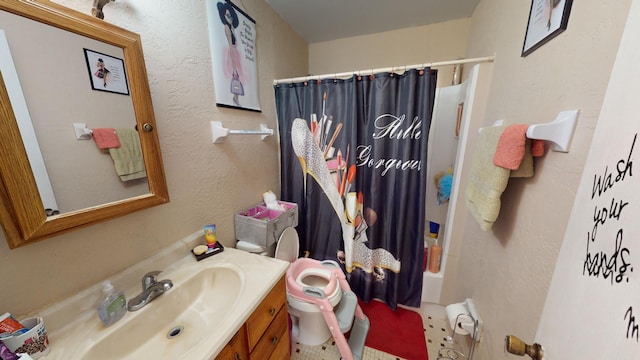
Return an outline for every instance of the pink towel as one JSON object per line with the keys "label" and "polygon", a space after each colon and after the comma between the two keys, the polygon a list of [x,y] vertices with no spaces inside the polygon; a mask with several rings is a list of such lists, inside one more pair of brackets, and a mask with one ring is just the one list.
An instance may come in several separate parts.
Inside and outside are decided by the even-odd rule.
{"label": "pink towel", "polygon": [[[526,136],[526,132],[529,126],[526,124],[517,124],[506,127],[500,137],[493,160],[494,165],[511,170],[516,170],[519,168],[525,154]],[[544,154],[544,142],[539,140],[533,140],[531,147],[531,152],[533,156],[540,156]]]}
{"label": "pink towel", "polygon": [[531,147],[531,152],[534,157],[538,157],[544,155],[544,146],[545,142],[542,140],[533,139]]}
{"label": "pink towel", "polygon": [[100,128],[92,130],[93,138],[99,149],[120,148],[120,143],[115,129],[111,128]]}

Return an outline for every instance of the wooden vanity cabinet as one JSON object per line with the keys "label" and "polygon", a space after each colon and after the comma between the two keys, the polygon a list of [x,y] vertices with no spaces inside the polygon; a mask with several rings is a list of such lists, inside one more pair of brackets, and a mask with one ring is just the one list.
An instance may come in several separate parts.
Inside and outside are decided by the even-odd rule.
{"label": "wooden vanity cabinet", "polygon": [[244,324],[240,329],[229,342],[222,350],[215,359],[234,360],[240,360],[249,359],[249,354],[247,345],[246,330]]}
{"label": "wooden vanity cabinet", "polygon": [[286,290],[284,276],[278,282],[241,328],[215,359],[220,360],[244,360],[248,359],[259,360],[281,360],[290,358],[290,342],[288,324],[288,314],[286,302]]}

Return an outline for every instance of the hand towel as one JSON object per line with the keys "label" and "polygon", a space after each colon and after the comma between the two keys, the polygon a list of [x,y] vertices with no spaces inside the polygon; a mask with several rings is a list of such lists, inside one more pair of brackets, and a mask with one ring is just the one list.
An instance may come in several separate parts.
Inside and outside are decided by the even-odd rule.
{"label": "hand towel", "polygon": [[[512,170],[517,170],[520,166],[525,154],[525,147],[527,143],[526,131],[530,125],[525,124],[514,124],[506,127],[499,140],[493,159],[494,164],[501,167]],[[531,156],[541,156],[544,152],[544,142],[539,140],[534,140],[531,144],[532,147]]]}
{"label": "hand towel", "polygon": [[545,145],[545,141],[541,140],[533,139],[532,141],[531,150],[532,156],[537,157],[544,155]]}
{"label": "hand towel", "polygon": [[494,165],[493,160],[499,139],[505,128],[504,126],[491,126],[484,129],[480,132],[472,162],[470,178],[465,193],[465,202],[468,208],[480,226],[482,230],[486,231],[490,230],[499,213],[501,202],[500,198],[507,185],[510,173],[510,170]]}
{"label": "hand towel", "polygon": [[120,143],[115,129],[111,128],[98,128],[96,129],[92,129],[92,136],[99,149],[120,148]]}
{"label": "hand towel", "polygon": [[113,161],[116,172],[120,177],[121,181],[127,181],[146,177],[146,172],[139,137],[137,131],[130,129],[118,129],[116,132],[121,146],[118,148],[110,148],[109,151]]}
{"label": "hand towel", "polygon": [[534,173],[534,163],[532,153],[533,147],[531,144],[533,140],[527,139],[526,144],[524,148],[525,152],[521,162],[517,170],[512,170],[510,174],[510,178],[524,178],[533,177]]}

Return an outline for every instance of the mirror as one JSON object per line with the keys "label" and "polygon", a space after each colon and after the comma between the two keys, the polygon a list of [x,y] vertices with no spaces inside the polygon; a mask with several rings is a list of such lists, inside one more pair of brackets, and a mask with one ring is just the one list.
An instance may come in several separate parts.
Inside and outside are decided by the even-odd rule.
{"label": "mirror", "polygon": [[[0,0],[0,15],[32,23],[34,29],[45,27],[44,33],[26,34],[23,28],[19,34],[34,42],[47,38],[53,33],[60,32],[64,37],[81,39],[74,42],[61,44],[58,53],[74,53],[72,60],[14,59],[18,70],[22,67],[41,74],[35,80],[35,86],[25,83],[23,87],[27,113],[31,113],[36,136],[42,151],[35,151],[45,159],[44,176],[40,175],[38,161],[33,161],[34,153],[23,126],[19,124],[23,108],[12,92],[11,73],[0,67],[0,133],[4,134],[0,147],[0,218],[10,247],[14,248],[142,209],[161,204],[169,201],[141,44],[139,35],[51,2],[38,2],[22,0]],[[88,128],[136,128],[140,131],[128,131],[139,139],[146,179],[142,176],[126,181],[117,175],[109,152],[98,148],[91,140],[76,140],[73,127],[73,122],[86,122]],[[97,63],[92,56],[99,56],[116,62],[110,74],[120,81],[106,91],[99,87],[108,85],[97,77]],[[66,155],[57,151],[65,146],[82,155],[72,163],[87,161],[76,168],[90,170],[85,174],[80,174],[64,182],[56,181],[58,174],[68,172],[72,167]],[[77,103],[62,106],[60,100],[50,101],[57,94],[34,96],[32,89],[42,90],[47,82],[55,82],[54,89]],[[53,184],[53,204],[62,205],[60,214],[48,216],[44,209],[51,206],[51,200],[43,182]],[[66,133],[58,134],[48,128],[40,129],[37,123],[43,123],[43,118],[51,123],[63,120]],[[16,31],[10,32],[11,21],[4,20],[0,26],[5,32],[10,45]],[[62,81],[73,77],[81,78],[82,87],[76,90]],[[102,184],[96,189],[87,186],[107,177],[113,179],[114,187]],[[99,169],[98,162],[110,163],[109,174],[103,174]],[[71,75],[58,70],[73,61]],[[94,113],[89,115],[79,113],[82,107],[90,107]],[[66,185],[69,195],[58,196]],[[71,109],[56,116],[54,110]],[[27,46],[19,42],[19,54]],[[98,101],[100,105],[91,105],[91,101]],[[90,198],[90,202],[79,202]]]}

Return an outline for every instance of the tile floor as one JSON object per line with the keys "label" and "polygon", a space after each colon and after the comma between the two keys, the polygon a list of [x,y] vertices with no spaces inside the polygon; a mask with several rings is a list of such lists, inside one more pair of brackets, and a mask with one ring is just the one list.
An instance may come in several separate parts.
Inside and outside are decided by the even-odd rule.
{"label": "tile floor", "polygon": [[[446,319],[444,307],[440,305],[428,304],[424,304],[419,310],[423,318],[424,331],[430,360],[439,360],[438,354],[441,348],[451,348],[451,344],[448,343],[446,339],[451,333],[450,327]],[[331,338],[325,344],[313,347],[296,344],[292,351],[291,360],[335,360],[340,359],[340,352]],[[404,360],[393,355],[389,354],[367,347],[365,347],[363,354],[363,360]],[[442,359],[448,359],[448,357],[442,357]],[[454,359],[457,357],[450,357]]]}

